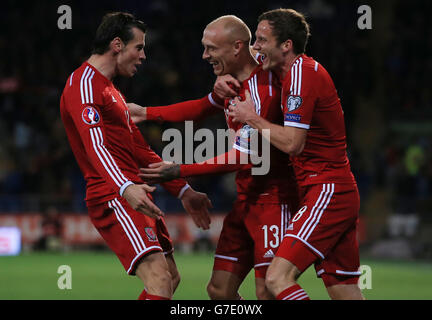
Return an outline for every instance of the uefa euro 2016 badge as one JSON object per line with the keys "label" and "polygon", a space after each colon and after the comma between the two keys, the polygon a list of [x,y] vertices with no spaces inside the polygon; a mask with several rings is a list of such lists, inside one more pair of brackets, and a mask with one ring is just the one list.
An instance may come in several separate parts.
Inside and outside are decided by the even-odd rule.
{"label": "uefa euro 2016 badge", "polygon": [[96,109],[92,107],[88,106],[83,110],[82,114],[82,118],[83,120],[86,124],[93,125],[99,123],[100,119],[100,117]]}
{"label": "uefa euro 2016 badge", "polygon": [[150,242],[151,241],[157,241],[157,238],[155,232],[154,234],[154,230],[150,227],[145,227],[144,229],[147,236]]}
{"label": "uefa euro 2016 badge", "polygon": [[297,109],[301,106],[302,102],[302,98],[299,96],[292,96],[292,95],[288,97],[287,102],[287,107],[289,112],[293,111]]}

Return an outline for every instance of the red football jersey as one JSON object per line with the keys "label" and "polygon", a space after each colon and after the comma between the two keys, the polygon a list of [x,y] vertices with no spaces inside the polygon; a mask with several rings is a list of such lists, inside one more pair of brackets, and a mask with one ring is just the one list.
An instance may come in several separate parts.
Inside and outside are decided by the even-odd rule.
{"label": "red football jersey", "polygon": [[[144,183],[137,175],[139,171],[139,166],[144,167],[151,163],[162,161],[160,157],[154,153],[146,143],[138,129],[130,118],[128,108],[122,95],[109,80],[91,65],[85,62],[71,74],[65,86],[61,99],[60,109],[63,122],[71,148],[87,183],[87,189],[86,200],[89,205],[101,203],[123,194],[126,187],[133,183]],[[166,189],[176,196],[186,188],[186,183],[183,179],[174,181],[163,184]]]}
{"label": "red football jersey", "polygon": [[[293,196],[296,192],[296,185],[293,171],[289,156],[271,145],[270,148],[270,171],[265,175],[252,175],[250,168],[238,171],[236,176],[237,190],[239,195],[274,195],[283,200],[287,196]],[[274,74],[270,71],[263,71],[261,64],[252,73],[249,78],[243,81],[239,93],[241,100],[245,100],[245,91],[248,90],[255,105],[257,114],[271,122],[282,125],[283,121],[283,115],[279,106],[281,90],[280,85]],[[257,134],[257,131],[246,124],[232,121],[231,117],[227,115],[230,100],[225,100],[225,116],[228,127],[240,133],[236,138],[233,148],[245,153],[260,152],[259,150],[251,150],[250,145],[250,140],[252,135]]]}
{"label": "red football jersey", "polygon": [[284,114],[284,125],[308,130],[304,150],[300,155],[292,158],[297,180],[300,185],[306,185],[330,182],[351,183],[355,182],[350,166],[346,151],[346,136],[343,110],[334,84],[330,76],[323,66],[311,58],[303,54],[296,59],[283,81],[282,88],[282,107]]}

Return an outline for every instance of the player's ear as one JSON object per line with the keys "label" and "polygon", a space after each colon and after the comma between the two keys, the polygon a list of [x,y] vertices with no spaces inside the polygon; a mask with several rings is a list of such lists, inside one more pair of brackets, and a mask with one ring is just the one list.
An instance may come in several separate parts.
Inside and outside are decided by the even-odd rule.
{"label": "player's ear", "polygon": [[235,56],[239,56],[238,55],[244,46],[244,42],[240,40],[236,40],[234,43],[234,52]]}
{"label": "player's ear", "polygon": [[116,37],[111,41],[110,46],[110,47],[115,53],[119,53],[122,50],[124,45],[122,40],[118,37]]}
{"label": "player's ear", "polygon": [[291,39],[289,39],[287,40],[283,42],[282,41],[281,47],[284,52],[287,52],[293,50],[293,43]]}

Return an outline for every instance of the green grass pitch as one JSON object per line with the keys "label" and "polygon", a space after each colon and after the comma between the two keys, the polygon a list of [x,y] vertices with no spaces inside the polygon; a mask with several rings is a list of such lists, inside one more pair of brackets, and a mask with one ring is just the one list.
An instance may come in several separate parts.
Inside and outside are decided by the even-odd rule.
{"label": "green grass pitch", "polygon": [[[72,299],[94,299],[98,300],[121,299],[136,299],[142,290],[141,282],[135,277],[128,276],[117,259],[112,253],[105,251],[99,252],[41,253],[26,253],[12,257],[0,257],[0,300],[33,299],[51,300]],[[382,261],[362,259],[362,265],[370,265],[372,272],[372,289],[363,290],[364,296],[368,299],[432,299],[432,263]],[[212,254],[186,254],[176,253],[175,256],[182,279],[173,299],[192,300],[207,300],[206,285],[210,277],[213,260]],[[301,277],[299,282],[308,293],[312,299],[329,299],[321,280],[316,278],[314,269],[310,268]],[[57,283],[61,274],[57,273],[60,265],[67,265],[71,267],[72,273],[72,289],[59,289]],[[246,300],[256,299],[255,294],[253,271],[251,272],[240,289],[241,294]]]}

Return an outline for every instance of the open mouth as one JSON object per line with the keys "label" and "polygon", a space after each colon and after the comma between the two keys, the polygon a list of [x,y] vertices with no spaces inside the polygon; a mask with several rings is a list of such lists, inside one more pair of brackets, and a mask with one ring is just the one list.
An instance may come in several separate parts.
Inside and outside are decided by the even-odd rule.
{"label": "open mouth", "polygon": [[136,63],[138,64],[134,64],[133,69],[134,73],[136,73],[141,64],[142,63]]}

